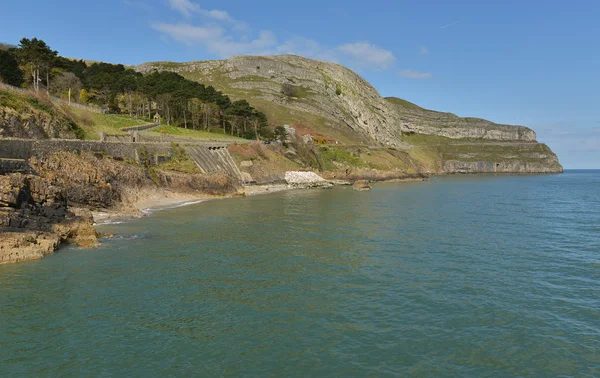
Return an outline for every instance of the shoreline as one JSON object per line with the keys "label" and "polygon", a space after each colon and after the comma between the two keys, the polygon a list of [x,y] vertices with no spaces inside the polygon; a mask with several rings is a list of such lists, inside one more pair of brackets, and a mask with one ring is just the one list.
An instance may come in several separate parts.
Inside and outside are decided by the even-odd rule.
{"label": "shoreline", "polygon": [[[286,184],[261,184],[245,186],[237,193],[220,196],[213,195],[199,194],[200,195],[170,193],[165,196],[158,196],[141,200],[135,202],[127,208],[122,210],[106,211],[91,211],[94,220],[93,227],[99,226],[119,224],[123,223],[128,220],[132,220],[152,215],[155,212],[183,207],[213,200],[263,195],[275,193],[305,189],[301,187],[296,187]],[[383,183],[419,182],[430,181],[430,177],[424,178],[400,178],[372,181],[372,184]],[[326,180],[336,186],[351,186],[353,182],[352,180]]]}
{"label": "shoreline", "polygon": [[196,195],[190,194],[182,194],[170,193],[165,196],[158,196],[137,201],[132,204],[128,207],[122,210],[116,210],[92,211],[94,222],[93,227],[114,224],[119,224],[129,220],[137,219],[151,215],[155,212],[189,206],[203,202],[215,200],[268,194],[297,189],[286,184],[265,184],[263,185],[252,185],[246,186],[236,193],[221,196],[201,194]]}
{"label": "shoreline", "polygon": [[[112,209],[93,210],[83,207],[74,207],[69,209],[80,218],[81,223],[70,231],[69,237],[65,238],[64,235],[50,232],[41,232],[33,230],[20,230],[16,229],[3,235],[4,239],[0,248],[10,247],[7,251],[1,251],[10,258],[0,260],[0,265],[22,262],[42,258],[47,254],[51,254],[70,244],[76,244],[83,248],[95,248],[99,246],[102,238],[114,236],[112,232],[102,232],[101,226],[117,225],[149,216],[160,211],[179,208],[217,199],[222,199],[253,196],[303,189],[319,189],[352,185],[354,180],[325,180],[329,186],[314,186],[314,183],[303,185],[275,184],[257,184],[240,187],[237,192],[221,195],[181,193],[166,191],[155,191],[137,192],[128,200],[122,202],[120,208]],[[371,183],[404,182],[425,181],[429,178],[419,178],[409,177],[383,180],[370,180]],[[27,253],[23,253],[21,244],[27,244]],[[93,233],[93,241],[85,239]],[[49,239],[46,244],[39,242]]]}

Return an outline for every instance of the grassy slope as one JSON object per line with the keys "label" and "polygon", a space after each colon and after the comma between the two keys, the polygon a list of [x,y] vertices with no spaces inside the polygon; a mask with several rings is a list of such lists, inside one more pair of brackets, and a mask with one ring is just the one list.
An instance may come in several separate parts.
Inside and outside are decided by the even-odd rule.
{"label": "grassy slope", "polygon": [[90,140],[98,140],[100,137],[100,132],[104,132],[108,134],[119,134],[123,135],[128,134],[120,129],[123,128],[148,124],[149,122],[141,119],[137,119],[124,115],[103,114],[76,108],[71,108],[70,111],[74,116],[74,120],[85,130],[85,139]]}
{"label": "grassy slope", "polygon": [[[24,92],[19,92],[11,90],[0,89],[0,106],[17,113],[24,121],[34,115],[41,122],[54,124],[54,135],[50,135],[49,137],[57,138],[62,137],[83,137],[84,131],[76,121],[68,108],[56,104],[52,102],[46,97],[44,93]],[[49,131],[45,129],[44,133]]]}
{"label": "grassy slope", "polygon": [[417,110],[428,110],[406,100],[395,97],[386,97],[385,100],[395,105],[399,105],[404,107],[407,108]]}

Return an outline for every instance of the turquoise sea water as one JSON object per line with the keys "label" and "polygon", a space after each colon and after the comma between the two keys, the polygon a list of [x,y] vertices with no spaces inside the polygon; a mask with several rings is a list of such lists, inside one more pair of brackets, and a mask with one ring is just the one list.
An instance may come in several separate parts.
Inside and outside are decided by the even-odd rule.
{"label": "turquoise sea water", "polygon": [[96,250],[65,249],[42,260],[0,267],[0,376],[130,377],[171,376],[421,376],[426,377],[449,376],[600,376],[600,171],[569,171],[562,175],[518,176],[462,176],[435,178],[428,182],[378,184],[371,192],[356,192],[349,188],[287,192],[242,199],[214,201],[156,213],[150,217],[101,228],[119,235]]}

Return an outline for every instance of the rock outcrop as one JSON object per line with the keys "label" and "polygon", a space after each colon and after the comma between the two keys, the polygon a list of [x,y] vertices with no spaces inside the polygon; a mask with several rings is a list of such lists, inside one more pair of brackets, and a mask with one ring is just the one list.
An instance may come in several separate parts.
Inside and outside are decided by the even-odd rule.
{"label": "rock outcrop", "polygon": [[358,181],[354,182],[352,186],[354,190],[359,191],[367,191],[372,189],[372,188],[367,180],[356,180]]}
{"label": "rock outcrop", "polygon": [[81,209],[71,211],[67,206],[67,202],[62,189],[53,185],[39,176],[18,174],[0,176],[0,263],[14,262],[23,260],[39,258],[54,251],[62,242],[75,243],[83,247],[90,247],[97,244],[97,234],[92,225],[93,220],[89,211]]}
{"label": "rock outcrop", "polygon": [[285,173],[285,180],[290,187],[297,188],[331,188],[333,185],[320,176],[313,172],[305,171],[289,171]]}
{"label": "rock outcrop", "polygon": [[24,95],[14,92],[0,89],[0,138],[5,138],[9,137],[16,138],[41,139],[56,138],[72,139],[83,137],[83,132],[79,126],[71,119],[66,114],[64,110],[47,99],[38,98]]}
{"label": "rock outcrop", "polygon": [[412,133],[441,136],[453,139],[487,139],[497,141],[505,141],[536,142],[536,133],[528,127],[497,124],[480,118],[460,117],[450,113],[439,112],[422,108],[416,105],[404,100],[392,97],[385,100],[396,109],[403,132],[408,133]]}

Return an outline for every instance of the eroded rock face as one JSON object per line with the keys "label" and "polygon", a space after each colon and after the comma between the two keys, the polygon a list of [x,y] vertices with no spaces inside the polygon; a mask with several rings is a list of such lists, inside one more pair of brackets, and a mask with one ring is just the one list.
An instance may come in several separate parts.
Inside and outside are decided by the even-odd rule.
{"label": "eroded rock face", "polygon": [[54,251],[62,241],[77,244],[84,247],[91,247],[98,243],[96,232],[92,225],[93,221],[90,212],[85,210],[71,211],[67,208],[67,203],[62,189],[53,185],[39,176],[18,174],[0,176],[0,263],[6,263],[38,258]]}
{"label": "eroded rock face", "polygon": [[536,142],[536,135],[534,131],[524,126],[517,126],[497,124],[480,118],[460,117],[450,113],[439,112],[426,109],[397,98],[388,98],[386,99],[397,112],[404,132],[441,136],[454,139],[487,139],[497,141],[511,141]]}

